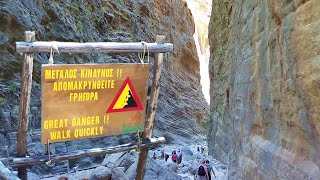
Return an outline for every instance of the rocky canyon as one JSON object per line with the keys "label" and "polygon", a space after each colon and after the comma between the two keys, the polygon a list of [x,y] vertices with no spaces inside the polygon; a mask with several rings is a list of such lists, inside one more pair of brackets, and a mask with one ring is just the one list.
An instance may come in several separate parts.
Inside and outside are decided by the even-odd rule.
{"label": "rocky canyon", "polygon": [[[57,1],[53,0],[43,1],[34,0],[28,1],[20,0],[10,1],[0,1],[0,133],[0,160],[8,167],[12,167],[12,159],[16,154],[16,134],[19,116],[19,105],[22,56],[15,51],[15,42],[23,41],[24,30],[35,31],[37,41],[91,42],[154,42],[157,34],[166,36],[165,42],[174,44],[174,52],[165,54],[164,66],[162,71],[160,93],[154,129],[154,136],[165,136],[168,143],[178,141],[191,142],[193,137],[200,135],[204,132],[200,125],[202,120],[208,117],[209,107],[201,91],[199,61],[193,35],[195,31],[194,20],[186,2],[181,0],[102,0],[82,0],[78,1],[68,0]],[[28,156],[46,154],[45,146],[40,142],[41,112],[41,65],[48,63],[49,53],[34,53],[34,62],[31,101],[30,107],[28,140]],[[141,63],[137,54],[108,54],[102,53],[90,54],[54,54],[54,64],[112,63]],[[105,137],[107,138],[87,139],[73,142],[55,143],[50,146],[51,154],[67,152],[84,148],[103,147],[122,143],[130,141],[130,137]],[[63,161],[50,168],[43,166],[34,167],[29,170],[40,175],[45,175],[51,173],[64,173],[76,162]],[[84,166],[89,167],[102,163],[102,157],[86,158],[77,162]],[[150,53],[150,61],[153,68],[154,56]],[[152,70],[149,79],[149,90],[151,85]]]}
{"label": "rocky canyon", "polygon": [[320,25],[320,0],[289,0],[285,1],[269,0],[226,0],[213,0],[213,6],[209,28],[210,52],[210,78],[211,82],[210,93],[211,98],[210,111],[210,118],[212,125],[209,134],[209,151],[218,159],[228,164],[229,168],[229,179],[320,179],[319,129],[320,119],[319,107],[320,103],[320,61],[319,57],[320,47],[319,31]]}
{"label": "rocky canyon", "polygon": [[[20,111],[19,107],[22,58],[20,54],[16,53],[15,42],[24,41],[24,31],[36,31],[36,41],[90,42],[155,42],[157,34],[166,36],[165,42],[172,43],[174,47],[173,53],[164,53],[164,63],[160,83],[160,92],[153,132],[154,137],[164,136],[167,141],[165,145],[154,147],[149,152],[147,162],[145,179],[192,179],[200,160],[207,159],[213,160],[219,178],[240,179],[320,179],[320,57],[320,0],[122,0],[29,0],[0,0],[0,180],[3,166],[15,172],[12,161],[16,155],[17,131]],[[138,150],[116,154],[61,161],[52,166],[40,165],[29,167],[28,171],[34,175],[28,177],[54,179],[59,176],[67,174],[75,164],[79,164],[83,171],[72,178],[86,178],[90,170],[91,179],[96,179],[101,172],[107,172],[109,178],[122,177],[134,179],[137,166]],[[41,143],[41,66],[48,63],[49,53],[34,53],[34,60],[32,89],[27,140],[28,145],[27,156],[39,156],[47,154],[46,146]],[[137,53],[110,53],[64,54],[54,54],[54,64],[117,63],[141,63]],[[54,143],[50,144],[50,153],[55,154],[64,153],[77,150],[113,146],[135,141],[134,135],[123,135]],[[163,150],[170,154],[172,150],[181,148],[185,158],[179,165],[169,160],[164,162],[159,155]],[[151,69],[148,80],[150,92],[154,66],[154,54],[150,53]],[[201,146],[206,146],[205,139],[208,149],[203,153],[196,150]]]}

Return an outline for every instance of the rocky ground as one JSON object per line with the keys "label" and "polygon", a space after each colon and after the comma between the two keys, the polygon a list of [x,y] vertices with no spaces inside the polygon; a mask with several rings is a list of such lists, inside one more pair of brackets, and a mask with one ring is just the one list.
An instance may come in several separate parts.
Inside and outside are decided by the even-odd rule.
{"label": "rocky ground", "polygon": [[[226,166],[217,161],[211,156],[207,155],[207,147],[205,142],[203,141],[194,144],[184,143],[164,144],[154,148],[149,151],[149,157],[147,161],[147,167],[145,177],[145,179],[159,179],[190,180],[194,179],[194,173],[201,160],[209,159],[212,164],[216,173],[216,178],[212,179],[227,179],[227,170]],[[86,169],[82,167],[79,167],[79,171],[75,173],[71,172],[67,174],[56,175],[49,177],[44,177],[41,179],[51,180],[55,180],[65,175],[70,180],[108,178],[126,180],[130,180],[134,179],[137,166],[138,153],[134,150],[129,152],[124,152],[107,155],[99,167],[90,169]],[[182,149],[183,158],[181,164],[178,165],[169,158],[167,162],[160,158],[161,150],[164,150],[166,154],[171,154],[172,150]],[[198,152],[196,148],[201,146],[205,147],[204,153]],[[158,159],[154,160],[150,157],[152,157],[153,153],[156,153]]]}

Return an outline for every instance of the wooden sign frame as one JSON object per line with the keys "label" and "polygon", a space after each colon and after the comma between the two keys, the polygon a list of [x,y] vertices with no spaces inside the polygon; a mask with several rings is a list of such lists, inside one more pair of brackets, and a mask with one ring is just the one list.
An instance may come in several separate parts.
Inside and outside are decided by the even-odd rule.
{"label": "wooden sign frame", "polygon": [[173,51],[173,45],[169,43],[164,43],[165,36],[158,35],[156,39],[156,43],[123,43],[107,42],[85,43],[61,42],[35,42],[35,32],[27,31],[25,33],[25,42],[16,42],[16,53],[23,53],[20,104],[20,110],[17,137],[17,158],[13,158],[14,165],[18,167],[18,177],[24,180],[27,180],[27,165],[44,164],[49,156],[44,156],[26,157],[27,149],[27,134],[29,121],[28,117],[29,113],[30,100],[32,83],[33,57],[33,53],[50,52],[53,48],[53,46],[58,49],[60,53],[108,53],[131,52],[141,53],[145,52],[146,45],[150,53],[155,53],[155,65],[150,98],[147,108],[147,113],[144,126],[144,131],[142,144],[132,144],[125,147],[122,146],[99,150],[93,149],[71,152],[63,156],[63,159],[56,158],[52,161],[58,161],[90,156],[95,156],[110,153],[125,151],[138,147],[141,147],[141,151],[139,155],[136,178],[138,180],[142,180],[144,177],[147,154],[150,146],[160,143],[165,143],[165,137],[156,138],[152,138],[152,132],[159,93],[160,84],[159,83],[163,61],[163,53]]}

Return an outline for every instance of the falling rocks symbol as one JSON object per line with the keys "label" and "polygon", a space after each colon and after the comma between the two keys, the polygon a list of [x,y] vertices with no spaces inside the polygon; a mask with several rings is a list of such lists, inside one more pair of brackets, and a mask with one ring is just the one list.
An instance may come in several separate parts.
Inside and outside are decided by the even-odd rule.
{"label": "falling rocks symbol", "polygon": [[129,97],[127,103],[128,104],[123,107],[124,108],[137,107],[137,105],[130,90],[129,91]]}
{"label": "falling rocks symbol", "polygon": [[130,111],[143,110],[142,104],[141,103],[129,77],[127,77],[127,78],[122,85],[120,89],[110,105],[106,112],[106,113],[121,112]]}

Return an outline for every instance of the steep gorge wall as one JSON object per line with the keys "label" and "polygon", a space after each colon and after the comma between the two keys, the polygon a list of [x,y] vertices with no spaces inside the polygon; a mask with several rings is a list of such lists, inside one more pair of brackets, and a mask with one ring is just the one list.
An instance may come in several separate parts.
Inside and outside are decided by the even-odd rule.
{"label": "steep gorge wall", "polygon": [[[166,35],[166,42],[174,43],[174,52],[166,54],[161,80],[160,94],[155,124],[155,135],[164,135],[170,137],[173,133],[190,140],[193,135],[198,135],[203,130],[196,124],[208,115],[208,108],[201,91],[198,59],[195,44],[192,36],[194,32],[194,24],[191,13],[185,2],[178,0],[127,0],[86,0],[74,1],[68,0],[56,1],[52,0],[44,1],[31,1],[18,0],[14,1],[0,1],[0,119],[0,138],[1,142],[0,147],[0,158],[15,156],[15,140],[19,114],[19,104],[21,65],[21,57],[15,51],[15,42],[24,40],[23,35],[26,30],[36,30],[36,39],[41,41],[106,42],[138,42],[142,41],[154,42],[157,34]],[[139,63],[138,54],[56,54],[54,58],[56,64],[67,63]],[[41,125],[41,95],[40,72],[41,64],[48,63],[49,54],[40,53],[34,55],[34,67],[29,129],[34,130],[39,129]],[[45,153],[39,141],[39,132],[31,133],[28,143],[32,144],[27,152],[33,155],[41,155]],[[79,144],[69,143],[60,143],[56,146],[63,151],[79,149],[84,142],[79,140]],[[98,140],[96,144],[109,145],[110,139]],[[88,141],[85,141],[86,148],[96,147]],[[150,73],[149,84],[151,83],[152,72]],[[153,62],[153,56],[150,61]]]}
{"label": "steep gorge wall", "polygon": [[240,1],[234,0],[213,0],[213,6],[210,24],[209,35],[211,49],[210,72],[211,86],[210,90],[211,102],[210,107],[212,126],[209,135],[209,151],[216,158],[229,164],[229,178],[234,179],[320,179],[320,174],[319,168],[320,164],[320,113],[319,109],[320,103],[320,35],[319,31],[320,25],[320,0],[289,0],[285,1],[269,0],[244,0]]}
{"label": "steep gorge wall", "polygon": [[199,59],[200,65],[200,71],[202,90],[205,97],[209,104],[210,98],[209,92],[210,86],[209,74],[208,67],[210,54],[209,50],[208,27],[210,19],[212,4],[212,0],[187,0],[188,7],[191,11],[195,22],[195,32],[193,36],[197,47],[197,51]]}

